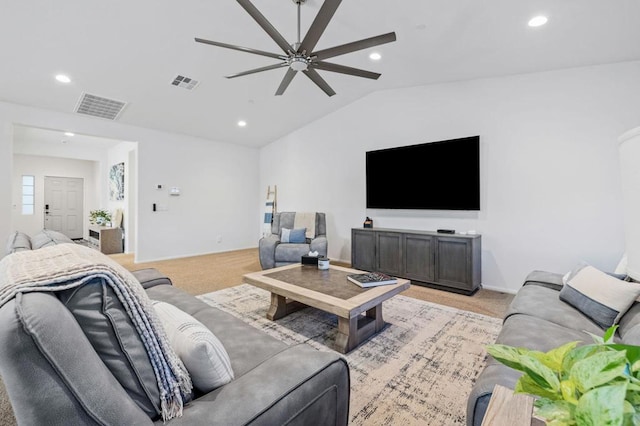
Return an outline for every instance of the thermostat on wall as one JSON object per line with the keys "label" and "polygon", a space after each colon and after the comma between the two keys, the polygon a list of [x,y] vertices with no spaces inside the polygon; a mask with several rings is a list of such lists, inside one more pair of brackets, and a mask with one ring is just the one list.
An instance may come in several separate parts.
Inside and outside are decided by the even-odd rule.
{"label": "thermostat on wall", "polygon": [[180,194],[180,188],[176,187],[172,187],[169,192],[171,196],[179,196]]}

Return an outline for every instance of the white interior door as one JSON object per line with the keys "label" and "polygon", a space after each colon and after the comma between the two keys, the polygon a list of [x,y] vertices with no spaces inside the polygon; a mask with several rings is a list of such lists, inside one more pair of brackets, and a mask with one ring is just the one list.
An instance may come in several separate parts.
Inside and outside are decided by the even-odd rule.
{"label": "white interior door", "polygon": [[44,228],[54,230],[62,233],[73,239],[81,239],[83,236],[83,190],[84,180],[81,178],[53,177],[45,176],[44,181]]}

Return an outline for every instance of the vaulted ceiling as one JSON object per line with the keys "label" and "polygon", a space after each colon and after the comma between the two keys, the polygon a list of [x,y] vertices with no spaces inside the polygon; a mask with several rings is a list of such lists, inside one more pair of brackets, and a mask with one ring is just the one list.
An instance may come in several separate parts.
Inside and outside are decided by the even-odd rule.
{"label": "vaulted ceiling", "polygon": [[[59,111],[73,113],[83,92],[127,103],[118,118],[119,122],[248,146],[262,146],[372,92],[387,89],[634,60],[640,60],[640,2],[636,0],[530,0],[448,0],[343,0],[316,47],[322,49],[393,31],[398,35],[395,42],[333,58],[331,62],[381,73],[378,81],[325,71],[318,71],[337,93],[330,98],[308,79],[296,76],[283,96],[273,96],[285,73],[283,68],[231,79],[223,76],[276,63],[274,59],[194,42],[196,37],[278,53],[278,46],[235,0],[187,0],[180,2],[151,1],[24,0],[4,1],[0,9],[0,100]],[[292,0],[252,0],[254,4],[286,39],[294,44],[297,37],[297,8]],[[304,36],[323,0],[307,0],[301,8],[301,31]],[[200,82],[192,91],[170,84],[178,74]],[[528,19],[541,14],[550,18],[546,26],[535,28],[527,26]],[[53,76],[63,73],[72,78],[69,84],[58,83]],[[373,50],[383,55],[379,62],[368,59]],[[247,127],[237,127],[238,120],[246,120]]]}

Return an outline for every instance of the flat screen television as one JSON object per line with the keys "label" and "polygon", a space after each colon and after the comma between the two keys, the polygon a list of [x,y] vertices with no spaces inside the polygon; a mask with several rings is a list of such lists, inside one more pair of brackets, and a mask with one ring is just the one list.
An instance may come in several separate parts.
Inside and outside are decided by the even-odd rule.
{"label": "flat screen television", "polygon": [[480,162],[479,135],[461,138],[371,151],[366,152],[366,207],[373,209],[414,209],[437,210],[480,210]]}

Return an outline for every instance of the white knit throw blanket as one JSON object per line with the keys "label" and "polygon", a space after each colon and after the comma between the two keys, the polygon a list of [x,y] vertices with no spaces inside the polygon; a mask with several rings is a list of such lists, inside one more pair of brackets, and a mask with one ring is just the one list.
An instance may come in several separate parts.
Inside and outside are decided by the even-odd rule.
{"label": "white knit throw blanket", "polygon": [[150,300],[143,288],[131,273],[112,259],[93,249],[76,244],[65,243],[36,250],[17,252],[3,258],[0,262],[0,307],[20,293],[39,291],[48,291],[52,292],[77,287],[97,277],[104,279],[117,295],[135,326],[148,354],[155,373],[161,398],[162,418],[166,421],[182,415],[183,405],[183,397],[190,394],[192,385],[188,372],[181,361],[171,347]]}

